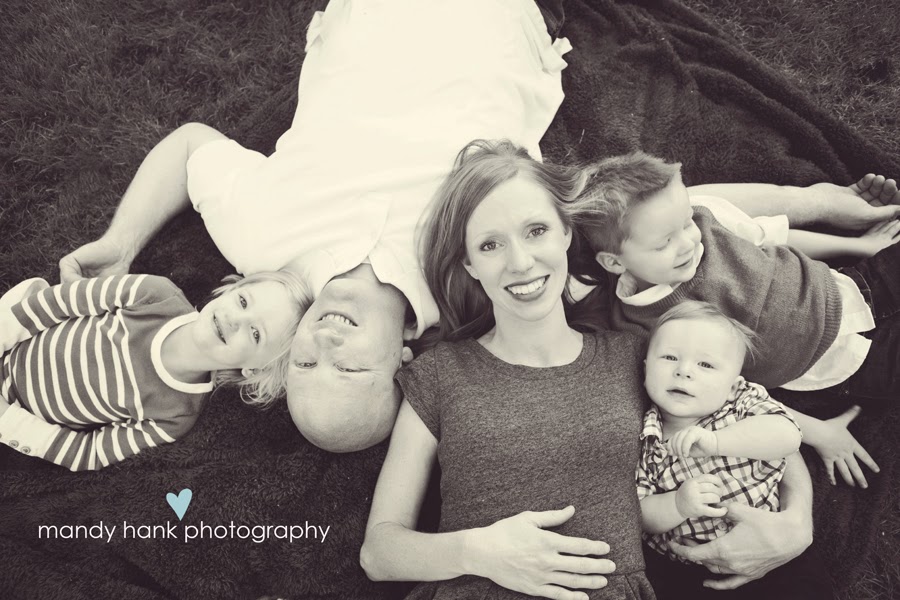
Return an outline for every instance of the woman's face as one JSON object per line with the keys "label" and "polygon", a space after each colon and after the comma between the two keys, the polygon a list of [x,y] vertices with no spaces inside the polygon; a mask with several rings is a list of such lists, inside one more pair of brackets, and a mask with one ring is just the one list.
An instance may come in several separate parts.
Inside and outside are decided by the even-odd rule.
{"label": "woman's face", "polygon": [[526,321],[537,321],[548,315],[559,303],[568,278],[567,250],[571,241],[571,233],[563,224],[555,208],[549,192],[528,178],[518,176],[497,186],[474,211],[466,226],[465,246],[467,257],[463,264],[471,276],[479,281],[493,304],[495,317],[499,324],[505,315]]}

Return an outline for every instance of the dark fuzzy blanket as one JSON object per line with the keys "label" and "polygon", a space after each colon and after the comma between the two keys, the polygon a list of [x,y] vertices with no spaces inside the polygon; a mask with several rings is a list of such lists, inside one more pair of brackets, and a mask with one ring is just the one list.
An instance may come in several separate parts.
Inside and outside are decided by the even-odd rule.
{"label": "dark fuzzy blanket", "polygon": [[[294,429],[283,406],[264,413],[243,406],[233,392],[219,391],[187,438],[97,473],[76,474],[0,447],[0,598],[88,599],[253,598],[270,593],[291,598],[391,598],[403,592],[401,587],[368,582],[357,562],[371,496],[386,445],[351,455],[332,455],[313,448]],[[567,99],[544,141],[545,158],[552,161],[584,161],[639,148],[683,163],[686,183],[749,181],[804,185],[824,180],[847,185],[866,172],[900,173],[900,165],[815,106],[777,74],[751,58],[701,17],[673,2],[570,0],[562,33],[574,44],[564,76]],[[807,455],[815,483],[816,540],[843,590],[862,575],[883,517],[897,506],[898,412],[869,407],[851,428],[884,468],[867,491],[827,485],[818,458]],[[206,236],[200,218],[190,213],[165,230],[141,256],[134,270],[165,274],[184,287],[192,300],[198,300],[230,269]],[[269,82],[272,96],[241,120],[232,114],[228,134],[247,145],[268,152],[293,117],[296,79]],[[223,539],[183,540],[187,526],[226,526],[311,525],[330,527],[326,538],[277,539],[278,529],[261,543],[229,533]],[[99,525],[117,526],[110,539],[49,539],[39,537],[39,525]],[[835,415],[847,406],[814,395],[784,394],[778,396],[820,416]],[[193,501],[180,524],[164,497],[185,488],[193,489]],[[136,527],[168,524],[175,539],[159,528],[154,539],[139,539],[151,532]],[[136,528],[123,537],[123,523]]]}

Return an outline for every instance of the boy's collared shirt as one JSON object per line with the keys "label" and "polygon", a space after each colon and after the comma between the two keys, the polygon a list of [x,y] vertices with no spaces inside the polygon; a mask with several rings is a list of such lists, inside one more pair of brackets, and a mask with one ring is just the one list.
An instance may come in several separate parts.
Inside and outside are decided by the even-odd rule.
{"label": "boy's collared shirt", "polygon": [[[670,455],[664,444],[661,417],[657,407],[653,406],[646,412],[641,438],[643,442],[641,459],[636,471],[637,494],[640,499],[653,494],[675,491],[687,480],[705,473],[719,476],[726,490],[721,499],[722,503],[737,502],[777,512],[779,508],[778,485],[785,468],[785,460],[766,461],[736,457],[681,458]],[[718,411],[700,420],[696,425],[712,431],[722,429],[750,416],[763,415],[779,415],[789,420],[799,428],[782,404],[770,398],[764,387],[746,382],[739,391],[735,400],[726,402]],[[688,519],[672,530],[656,535],[644,534],[644,539],[651,548],[672,558],[679,558],[668,550],[669,540],[682,541],[685,537],[701,543],[711,541],[728,532],[732,526],[725,518],[700,517]]]}
{"label": "boy's collared shirt", "polygon": [[[837,338],[813,366],[800,377],[781,386],[786,389],[804,391],[823,389],[843,382],[855,373],[866,359],[872,341],[859,334],[875,327],[874,318],[857,285],[848,277],[832,269],[831,274],[841,295],[842,311],[841,323]],[[787,243],[789,227],[786,215],[752,218],[728,201],[717,197],[697,195],[690,198],[692,206],[705,206],[719,223],[734,234],[759,246]],[[633,306],[647,306],[663,299],[673,293],[677,287],[665,284],[655,285],[641,292],[635,293],[638,284],[632,275],[627,272],[619,277],[616,289],[616,297],[625,304]],[[703,252],[702,244],[697,256],[695,266],[700,262]]]}

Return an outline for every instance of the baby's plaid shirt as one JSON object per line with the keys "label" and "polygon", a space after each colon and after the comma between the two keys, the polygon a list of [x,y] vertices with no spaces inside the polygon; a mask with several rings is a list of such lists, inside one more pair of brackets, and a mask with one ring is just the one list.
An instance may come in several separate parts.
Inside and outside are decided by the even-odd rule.
{"label": "baby's plaid shirt", "polygon": [[[786,460],[770,461],[733,457],[680,458],[669,454],[662,439],[662,428],[660,413],[655,405],[646,412],[641,438],[643,442],[641,459],[636,471],[636,481],[639,500],[651,494],[675,491],[687,480],[705,473],[718,475],[727,491],[721,498],[722,503],[737,502],[777,512],[779,508],[778,486],[785,468]],[[762,386],[747,382],[741,388],[733,401],[728,401],[716,412],[700,420],[696,425],[712,431],[722,429],[744,418],[759,415],[781,415],[797,425],[781,403],[771,398]],[[673,540],[681,542],[686,538],[701,543],[709,542],[729,531],[733,526],[725,518],[698,517],[688,519],[675,528],[662,534],[644,534],[644,539],[651,548],[674,559],[682,560],[668,549],[668,541]]]}

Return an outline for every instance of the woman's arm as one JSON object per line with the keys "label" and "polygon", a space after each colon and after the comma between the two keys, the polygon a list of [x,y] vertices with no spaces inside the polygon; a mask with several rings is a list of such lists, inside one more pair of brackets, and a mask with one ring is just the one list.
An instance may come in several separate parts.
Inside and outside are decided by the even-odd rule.
{"label": "woman's arm", "polygon": [[521,513],[486,527],[449,533],[428,534],[414,531],[431,468],[436,457],[437,441],[408,403],[404,401],[400,409],[387,456],[377,484],[360,559],[362,567],[372,580],[433,581],[449,579],[468,574],[488,578],[506,588],[535,596],[573,600],[587,599],[585,593],[564,589],[598,589],[606,585],[606,579],[600,575],[612,572],[616,566],[608,560],[588,557],[608,553],[609,547],[603,542],[563,536],[542,529],[563,524],[575,513],[572,507],[556,511]]}
{"label": "woman's arm", "polygon": [[732,576],[719,580],[710,579],[704,582],[704,586],[716,589],[733,589],[760,577],[800,555],[812,543],[812,486],[808,471],[799,452],[787,457],[787,468],[780,485],[782,511],[776,513],[736,503],[728,504],[727,519],[735,524],[734,528],[727,534],[709,543],[690,547],[670,541],[670,548],[674,553],[691,562],[699,562],[718,573],[724,573]]}

